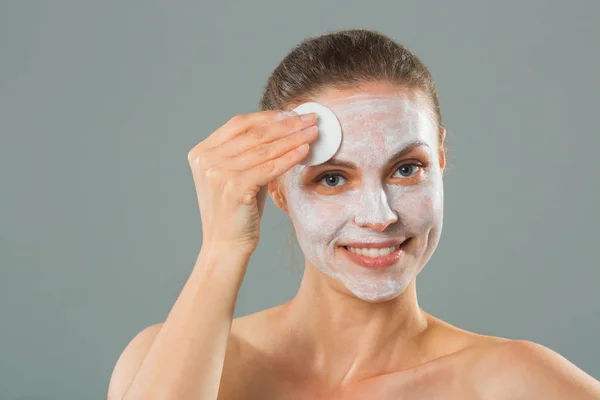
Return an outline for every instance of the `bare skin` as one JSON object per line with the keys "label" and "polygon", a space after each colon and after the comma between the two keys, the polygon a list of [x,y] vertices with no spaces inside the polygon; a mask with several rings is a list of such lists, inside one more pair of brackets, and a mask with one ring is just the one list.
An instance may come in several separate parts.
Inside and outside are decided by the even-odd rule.
{"label": "bare skin", "polygon": [[[173,387],[186,395],[151,398],[206,399],[329,399],[333,400],[434,399],[503,399],[576,399],[587,400],[600,399],[600,383],[555,352],[533,342],[482,335],[455,327],[421,310],[417,300],[415,278],[399,296],[380,302],[369,302],[359,299],[338,281],[321,272],[306,261],[304,276],[297,294],[291,301],[276,307],[232,320],[233,306],[244,271],[231,286],[226,282],[235,271],[218,272],[228,264],[215,265],[221,268],[194,271],[188,283],[205,289],[192,292],[191,299],[174,314],[167,333],[160,323],[147,328],[132,341],[121,357],[111,380],[109,399],[146,399],[158,390],[168,394]],[[199,358],[216,345],[198,329],[195,337],[175,331],[184,322],[193,326],[201,323],[184,316],[188,309],[207,314],[215,307],[193,309],[193,297],[204,296],[199,303],[217,302],[225,295],[230,299],[225,311],[212,317],[221,323],[218,343],[223,343],[224,352],[215,352],[198,364],[188,358],[180,371],[173,369],[184,363],[171,355],[177,345],[181,359],[193,350],[197,341],[208,349],[194,354]],[[279,208],[287,212],[286,196],[276,179],[268,183],[268,193]],[[389,94],[398,88],[386,83],[374,83],[362,86],[362,92]],[[325,102],[354,94],[353,90],[333,90],[315,101]],[[123,394],[135,375],[137,380],[124,398]],[[444,169],[445,159],[441,154],[439,168]],[[171,371],[170,379],[155,383]],[[145,368],[144,374],[136,373],[142,364]],[[154,357],[145,357],[152,347]],[[216,385],[221,364],[220,385]],[[176,379],[187,372],[186,380]],[[232,326],[226,334],[228,320]],[[154,341],[160,335],[160,346]],[[222,260],[226,253],[217,253]],[[375,230],[386,227],[372,226]]]}
{"label": "bare skin", "polygon": [[[386,328],[376,322],[371,325],[362,321],[349,321],[340,315],[324,314],[332,318],[333,324],[324,324],[318,315],[311,321],[304,319],[301,327],[296,319],[303,312],[294,308],[307,291],[304,285],[294,300],[274,308],[235,320],[225,365],[220,398],[309,399],[370,399],[421,398],[468,399],[477,397],[475,382],[468,382],[467,370],[489,349],[509,340],[471,333],[452,326],[420,310],[416,314],[419,320],[412,320],[412,315],[395,327],[396,331],[383,334],[377,329]],[[360,348],[369,348],[373,353],[362,360]],[[414,284],[403,295],[414,296]],[[399,314],[397,322],[403,321]],[[353,333],[359,329],[363,334]]]}

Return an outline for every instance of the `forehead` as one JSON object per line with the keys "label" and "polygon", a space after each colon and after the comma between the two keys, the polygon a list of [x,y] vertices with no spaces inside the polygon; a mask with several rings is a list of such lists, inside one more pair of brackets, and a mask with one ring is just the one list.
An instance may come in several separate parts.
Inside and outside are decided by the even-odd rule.
{"label": "forehead", "polygon": [[428,144],[431,150],[435,148],[437,141],[437,130],[429,107],[422,101],[405,93],[335,93],[314,100],[331,109],[337,117],[342,127],[342,143],[334,158],[340,160],[347,160],[358,155],[364,161],[373,157],[384,162],[409,143],[417,140]]}
{"label": "forehead", "polygon": [[373,116],[386,117],[390,114],[398,114],[401,116],[406,116],[425,108],[418,99],[405,93],[350,93],[343,95],[335,93],[327,96],[317,97],[316,101],[326,106],[339,113],[339,117],[350,118],[367,115]]}

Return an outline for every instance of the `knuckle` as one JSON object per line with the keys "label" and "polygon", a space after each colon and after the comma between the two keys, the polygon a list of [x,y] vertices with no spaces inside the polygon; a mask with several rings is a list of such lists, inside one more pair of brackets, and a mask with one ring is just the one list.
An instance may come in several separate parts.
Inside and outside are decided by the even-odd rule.
{"label": "knuckle", "polygon": [[236,124],[243,123],[248,117],[248,115],[246,114],[237,114],[230,118],[230,119],[228,122],[228,124]]}
{"label": "knuckle", "polygon": [[195,166],[201,170],[207,170],[213,168],[214,168],[213,164],[209,158],[207,157],[196,157],[194,161]]}
{"label": "knuckle", "polygon": [[255,150],[255,154],[258,158],[263,159],[270,159],[273,152],[271,148],[271,146],[261,145],[263,146],[258,146]]}
{"label": "knuckle", "polygon": [[201,155],[206,152],[205,145],[205,139],[194,146],[188,151],[187,158],[189,163],[195,162],[198,158],[202,158]]}
{"label": "knuckle", "polygon": [[202,169],[203,159],[203,158],[194,153],[189,153],[188,156],[188,162],[191,168],[194,169]]}
{"label": "knuckle", "polygon": [[203,169],[203,174],[209,181],[216,182],[223,180],[224,175],[224,171],[222,169],[214,167],[208,167]]}
{"label": "knuckle", "polygon": [[259,143],[265,143],[267,135],[267,133],[262,129],[253,129],[251,133],[250,133],[252,137],[253,140]]}
{"label": "knuckle", "polygon": [[189,163],[191,163],[196,159],[199,152],[198,151],[198,146],[200,145],[196,145],[188,151],[187,158]]}
{"label": "knuckle", "polygon": [[197,152],[195,151],[190,151],[188,154],[188,162],[191,168],[196,169],[200,169],[200,170],[204,169],[209,166],[208,165],[208,161],[207,157],[203,156]]}
{"label": "knuckle", "polygon": [[259,173],[264,174],[270,175],[271,174],[275,171],[275,163],[272,161],[261,164],[259,167]]}
{"label": "knuckle", "polygon": [[298,118],[287,118],[283,120],[282,119],[281,123],[284,128],[291,129],[299,125],[300,121]]}
{"label": "knuckle", "polygon": [[233,179],[226,179],[223,183],[223,194],[227,197],[239,191],[239,186],[237,182]]}
{"label": "knuckle", "polygon": [[[295,161],[297,157],[297,151],[288,151],[283,157],[283,159],[286,164]],[[297,147],[296,148],[297,150]]]}

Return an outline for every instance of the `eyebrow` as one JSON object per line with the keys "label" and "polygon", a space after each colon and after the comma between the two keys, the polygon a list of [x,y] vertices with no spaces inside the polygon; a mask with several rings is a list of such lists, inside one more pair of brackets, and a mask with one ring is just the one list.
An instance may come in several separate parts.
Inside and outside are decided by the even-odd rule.
{"label": "eyebrow", "polygon": [[[430,146],[426,142],[419,140],[410,142],[390,159],[389,163],[393,162],[404,156],[412,151],[418,147],[424,146],[430,149]],[[332,158],[327,161],[317,166],[323,166],[327,165],[334,166],[344,167],[352,169],[359,169],[353,162]]]}

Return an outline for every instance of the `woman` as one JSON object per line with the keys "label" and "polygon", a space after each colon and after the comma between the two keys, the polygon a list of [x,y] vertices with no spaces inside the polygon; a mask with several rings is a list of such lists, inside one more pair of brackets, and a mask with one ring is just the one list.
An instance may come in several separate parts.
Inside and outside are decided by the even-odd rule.
{"label": "woman", "polygon": [[[197,189],[204,238],[195,267],[165,322],[146,328],[129,343],[115,366],[109,389],[109,399],[546,399],[600,399],[600,383],[554,352],[533,342],[488,336],[462,330],[428,314],[418,306],[414,279],[431,257],[439,241],[443,217],[443,173],[445,165],[445,136],[435,86],[428,70],[416,56],[384,35],[367,30],[346,30],[303,41],[283,60],[269,79],[261,101],[261,112],[235,116],[189,152],[188,157]],[[297,296],[284,305],[232,320],[237,296],[250,257],[259,242],[259,225],[267,194],[291,219],[307,264]],[[334,111],[343,129],[343,142],[334,157],[321,165],[310,166],[299,165],[317,136],[315,115],[298,116],[288,111],[309,100],[320,103]]]}

